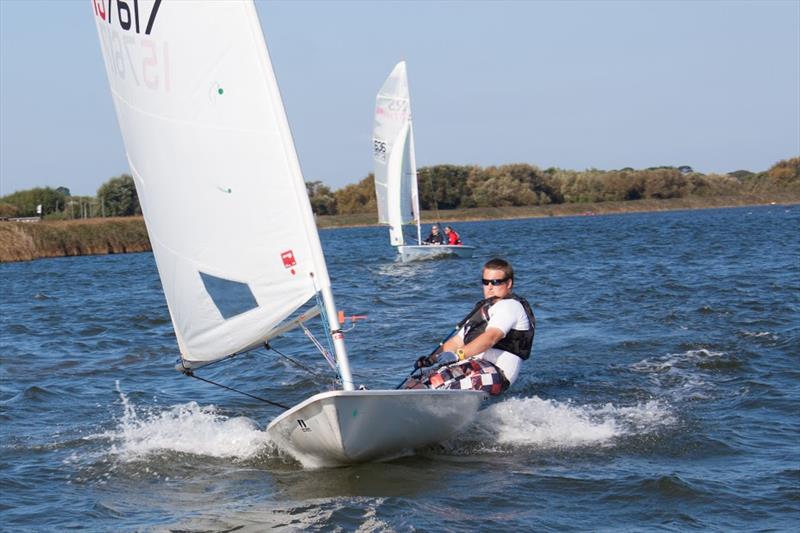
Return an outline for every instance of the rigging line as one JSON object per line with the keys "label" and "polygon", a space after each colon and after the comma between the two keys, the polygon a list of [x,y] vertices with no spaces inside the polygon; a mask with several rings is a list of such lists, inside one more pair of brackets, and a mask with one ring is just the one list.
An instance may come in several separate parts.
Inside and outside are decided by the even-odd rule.
{"label": "rigging line", "polygon": [[[330,324],[324,304],[321,297],[321,291],[316,287],[316,283],[314,281],[315,288],[317,291],[315,295],[316,299],[317,305],[320,309],[321,314],[324,324],[324,329],[325,335],[330,353],[335,353],[335,352],[331,335]],[[341,323],[340,326],[341,329]]]}
{"label": "rigging line", "polygon": [[266,350],[272,350],[285,359],[291,363],[304,370],[305,370],[314,376],[318,378],[325,378],[325,376],[317,372],[309,367],[304,365],[298,361],[276,349],[270,343],[265,343],[264,346]]}
{"label": "rigging line", "polygon": [[185,375],[199,380],[243,395],[263,402],[286,410],[291,408],[280,403],[259,397],[236,389],[198,376],[191,372],[186,372]]}
{"label": "rigging line", "polygon": [[301,324],[301,328],[302,328],[305,334],[323,356],[334,371],[338,370],[337,369],[335,360],[331,356],[329,351],[315,338],[313,334],[306,326]]}
{"label": "rigging line", "polygon": [[[320,310],[320,315],[323,322],[323,330],[328,344],[329,354],[334,354],[336,353],[333,342],[331,329],[324,302],[321,295],[321,290],[317,287],[316,280],[312,272],[312,283],[316,292],[315,293],[316,304]],[[338,358],[335,369],[340,381],[343,381],[338,365]],[[341,332],[341,324],[339,324],[339,332]]]}
{"label": "rigging line", "polygon": [[[312,284],[316,292],[315,293],[316,304],[320,311],[320,316],[323,322],[323,327],[329,350],[328,354],[336,354],[336,365],[331,365],[336,374],[339,383],[345,383],[341,373],[338,362],[338,353],[336,353],[333,342],[332,331],[326,309],[326,302],[324,302],[321,294],[321,290],[317,287],[316,279],[312,271],[311,276]],[[331,363],[329,356],[326,356],[323,350],[323,355],[330,365]],[[319,344],[313,336],[309,336],[315,344]],[[308,330],[302,323],[301,325],[308,336]],[[341,333],[341,323],[337,332]],[[332,311],[336,312],[335,307]]]}

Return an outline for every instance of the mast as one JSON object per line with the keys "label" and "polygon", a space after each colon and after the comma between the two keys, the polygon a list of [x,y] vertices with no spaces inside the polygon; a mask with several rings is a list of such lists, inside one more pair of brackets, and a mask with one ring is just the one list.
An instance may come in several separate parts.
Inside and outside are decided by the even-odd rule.
{"label": "mast", "polygon": [[412,177],[411,184],[412,207],[417,229],[417,244],[421,246],[421,226],[418,189],[418,177],[415,156],[415,146],[413,134],[413,125],[410,112],[410,97],[409,100],[409,136],[408,140],[409,144],[409,150],[410,172]]}
{"label": "mast", "polygon": [[413,131],[413,120],[411,108],[411,98],[407,75],[407,71],[404,71],[404,77],[406,85],[408,106],[407,110],[408,134],[407,138],[409,155],[409,168],[411,191],[411,198],[412,210],[417,229],[417,244],[422,245],[421,234],[421,226],[418,187],[418,179],[415,152],[415,145]]}
{"label": "mast", "polygon": [[354,385],[350,369],[349,362],[343,335],[339,321],[330,285],[326,285],[321,291],[324,305],[328,320],[328,326],[330,330],[334,345],[334,349],[341,379],[342,379],[343,390],[348,391],[354,390]]}

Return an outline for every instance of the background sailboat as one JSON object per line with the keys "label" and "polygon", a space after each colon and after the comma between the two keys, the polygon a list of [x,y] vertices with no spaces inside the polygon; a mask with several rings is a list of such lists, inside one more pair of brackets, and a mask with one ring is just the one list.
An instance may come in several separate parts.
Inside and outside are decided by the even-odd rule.
{"label": "background sailboat", "polygon": [[[395,67],[377,94],[373,135],[374,177],[379,223],[389,225],[390,243],[397,248],[401,259],[405,261],[447,255],[471,257],[475,247],[460,245],[456,246],[444,245],[431,246],[422,244],[417,173],[408,81],[405,61],[401,61]],[[413,222],[416,226],[416,244],[406,244],[402,226]]]}
{"label": "background sailboat", "polygon": [[277,417],[268,427],[269,434],[282,447],[309,466],[322,466],[384,458],[449,437],[472,420],[484,395],[458,391],[355,391],[333,297],[330,281],[285,112],[252,0],[167,2],[139,0],[132,10],[91,0],[115,108],[180,351],[180,369],[190,375],[204,365],[242,354],[314,315],[313,311],[291,318],[308,301],[316,297],[336,354],[335,365],[343,390],[320,393]]}

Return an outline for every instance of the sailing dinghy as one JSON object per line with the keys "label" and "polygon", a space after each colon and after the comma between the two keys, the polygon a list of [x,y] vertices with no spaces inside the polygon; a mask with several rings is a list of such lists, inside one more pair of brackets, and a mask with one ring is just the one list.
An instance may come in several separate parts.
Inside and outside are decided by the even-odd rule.
{"label": "sailing dinghy", "polygon": [[449,438],[472,421],[485,396],[483,392],[426,390],[355,390],[344,340],[336,311],[329,276],[285,112],[253,0],[164,2],[157,0],[126,2],[90,0],[117,116],[180,351],[179,369],[190,376],[200,367],[262,347],[266,341],[317,314],[314,309],[295,317],[299,309],[315,298],[330,335],[341,390],[318,393],[275,418],[266,429],[276,443],[308,467],[330,466],[389,458]]}
{"label": "sailing dinghy", "polygon": [[[373,135],[374,177],[379,223],[389,225],[390,244],[397,248],[401,261],[407,261],[445,256],[472,257],[474,246],[456,245],[424,245],[422,241],[419,203],[417,170],[415,158],[413,128],[410,103],[410,96],[405,62],[401,61],[395,67],[377,94]],[[417,233],[416,244],[406,244],[403,232],[403,224],[416,223]]]}

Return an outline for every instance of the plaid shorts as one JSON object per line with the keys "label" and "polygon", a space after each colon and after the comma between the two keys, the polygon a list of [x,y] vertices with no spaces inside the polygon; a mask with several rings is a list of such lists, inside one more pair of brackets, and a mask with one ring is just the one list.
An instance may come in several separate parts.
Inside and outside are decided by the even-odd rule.
{"label": "plaid shorts", "polygon": [[482,390],[492,395],[498,395],[508,389],[509,383],[495,365],[482,359],[471,359],[464,362],[457,363],[441,368],[424,378],[423,383],[433,389],[441,389]]}

